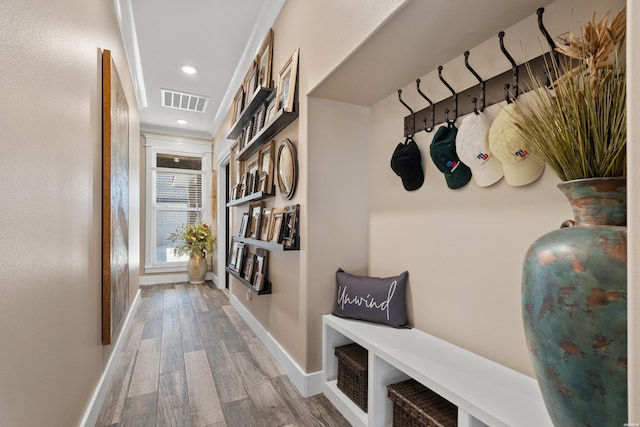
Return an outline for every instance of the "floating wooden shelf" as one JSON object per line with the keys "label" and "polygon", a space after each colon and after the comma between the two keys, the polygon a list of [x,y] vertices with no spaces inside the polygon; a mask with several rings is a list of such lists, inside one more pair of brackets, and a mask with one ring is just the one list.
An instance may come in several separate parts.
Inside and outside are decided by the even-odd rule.
{"label": "floating wooden shelf", "polygon": [[255,93],[249,104],[244,108],[228,135],[226,139],[235,139],[239,136],[246,124],[247,124],[263,102],[274,92],[274,89],[261,87]]}
{"label": "floating wooden shelf", "polygon": [[226,271],[230,274],[237,279],[247,287],[254,293],[258,295],[270,294],[272,293],[271,288],[271,284],[266,278],[263,289],[261,290],[256,289],[251,283],[246,280],[236,271],[227,267],[226,266]]}
{"label": "floating wooden shelf", "polygon": [[260,191],[260,192],[253,193],[249,195],[242,198],[230,201],[225,205],[228,207],[236,206],[246,204],[255,201],[266,199],[275,196],[275,186],[273,186],[270,193]]}
{"label": "floating wooden shelf", "polygon": [[293,112],[287,112],[282,109],[276,113],[270,122],[265,124],[258,134],[254,136],[252,140],[238,153],[237,160],[241,161],[249,159],[253,154],[257,153],[260,148],[296,119],[298,118],[298,105],[296,104]]}
{"label": "floating wooden shelf", "polygon": [[233,240],[247,244],[257,247],[277,251],[292,251],[299,250],[299,240],[300,239],[296,238],[296,245],[293,247],[289,247],[285,246],[281,243],[276,243],[236,236],[232,236]]}

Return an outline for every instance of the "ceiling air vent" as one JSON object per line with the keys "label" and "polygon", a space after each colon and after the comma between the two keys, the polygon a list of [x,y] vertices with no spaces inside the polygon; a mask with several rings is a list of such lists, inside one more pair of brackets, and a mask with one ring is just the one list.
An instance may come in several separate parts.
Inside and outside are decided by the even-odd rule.
{"label": "ceiling air vent", "polygon": [[208,97],[165,89],[161,89],[162,106],[170,108],[196,112],[204,112],[207,106],[209,99]]}

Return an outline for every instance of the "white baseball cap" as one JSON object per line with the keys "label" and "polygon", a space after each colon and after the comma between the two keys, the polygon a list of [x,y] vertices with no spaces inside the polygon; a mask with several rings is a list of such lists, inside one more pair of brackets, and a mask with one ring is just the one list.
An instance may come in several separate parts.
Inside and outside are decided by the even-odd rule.
{"label": "white baseball cap", "polygon": [[505,181],[510,185],[515,186],[523,186],[531,183],[537,180],[542,174],[544,170],[544,165],[540,163],[532,157],[533,151],[532,147],[524,140],[520,136],[515,124],[521,116],[520,110],[515,103],[509,103],[497,115],[489,130],[489,143],[491,151],[502,164],[504,172]]}
{"label": "white baseball cap", "polygon": [[471,114],[464,118],[459,127],[456,142],[456,149],[459,159],[471,169],[473,178],[478,186],[483,187],[489,186],[499,181],[504,176],[503,167],[500,161],[494,157],[490,149],[488,140],[489,126],[483,113]]}

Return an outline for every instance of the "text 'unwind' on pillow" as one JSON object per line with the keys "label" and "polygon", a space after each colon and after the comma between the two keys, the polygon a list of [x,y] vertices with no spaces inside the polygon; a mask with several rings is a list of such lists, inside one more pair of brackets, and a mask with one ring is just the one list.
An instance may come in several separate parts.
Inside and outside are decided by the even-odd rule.
{"label": "text 'unwind' on pillow", "polygon": [[408,276],[406,271],[397,276],[385,278],[359,276],[348,273],[339,268],[336,274],[337,294],[337,305],[333,314],[339,317],[361,320],[384,324],[398,328],[409,328],[407,315],[405,294]]}

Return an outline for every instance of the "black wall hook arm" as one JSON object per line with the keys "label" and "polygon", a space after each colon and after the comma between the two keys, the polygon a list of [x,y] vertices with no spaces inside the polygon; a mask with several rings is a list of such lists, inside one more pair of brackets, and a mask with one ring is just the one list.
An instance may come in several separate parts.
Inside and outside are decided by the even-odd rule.
{"label": "black wall hook arm", "polygon": [[438,68],[438,73],[439,77],[442,82],[451,92],[453,96],[453,119],[449,120],[448,117],[446,120],[449,126],[450,126],[454,125],[457,118],[457,94],[455,90],[445,81],[442,75],[443,66],[441,64]]}
{"label": "black wall hook arm", "polygon": [[499,39],[500,49],[511,64],[512,68],[514,94],[513,99],[517,98],[519,94],[519,86],[518,69],[515,61],[506,49],[504,45],[504,40],[505,32],[501,31],[498,35]]}
{"label": "black wall hook arm", "polygon": [[401,104],[405,106],[411,113],[411,116],[412,120],[410,126],[405,126],[405,132],[406,136],[412,136],[415,132],[415,114],[412,108],[404,101],[403,101],[401,97],[402,91],[400,88],[398,91],[398,98]]}
{"label": "black wall hook arm", "polygon": [[420,88],[420,84],[421,80],[417,79],[416,81],[416,85],[418,93],[428,102],[430,107],[431,107],[431,124],[429,128],[427,125],[427,117],[423,118],[423,127],[426,132],[430,132],[433,131],[435,124],[435,108],[433,102],[422,92]]}
{"label": "black wall hook arm", "polygon": [[[560,67],[559,60],[559,54],[556,48],[556,44],[544,25],[543,20],[543,16],[545,9],[541,7],[537,9],[536,13],[538,17],[538,25],[539,29],[544,36],[551,50],[551,54],[553,55],[554,67]],[[555,80],[555,76],[547,76],[548,80],[549,79]]]}
{"label": "black wall hook arm", "polygon": [[[464,52],[465,61],[465,65],[470,72],[476,77],[479,82],[481,91],[480,102],[481,103],[480,112],[483,112],[485,107],[485,83],[483,79],[479,75],[469,64],[468,59],[470,54],[469,50]],[[477,110],[476,101],[472,101],[474,105],[474,112],[478,113]]]}

